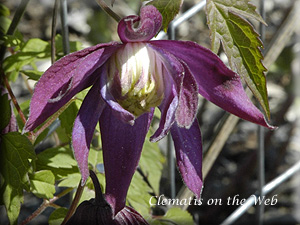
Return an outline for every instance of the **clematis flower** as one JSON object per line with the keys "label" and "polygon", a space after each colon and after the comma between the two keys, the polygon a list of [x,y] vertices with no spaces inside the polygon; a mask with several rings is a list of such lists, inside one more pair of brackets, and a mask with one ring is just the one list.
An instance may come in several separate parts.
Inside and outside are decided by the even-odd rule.
{"label": "clematis flower", "polygon": [[65,56],[50,67],[43,75],[36,85],[30,106],[30,115],[25,127],[25,131],[30,131],[34,129],[64,105],[76,94],[87,87],[92,86],[82,104],[74,124],[72,138],[72,144],[74,152],[84,183],[89,176],[88,163],[88,157],[90,145],[95,127],[99,120],[101,133],[106,182],[105,199],[111,205],[114,215],[124,208],[126,195],[133,175],[138,164],[143,144],[153,116],[154,108],[158,107],[162,113],[158,128],[153,135],[150,140],[156,142],[165,136],[170,130],[175,146],[177,164],[183,180],[193,193],[199,198],[202,187],[202,147],[200,130],[196,117],[198,105],[198,94],[225,110],[241,118],[266,127],[272,128],[265,120],[264,116],[253,104],[246,95],[238,75],[226,67],[218,57],[209,50],[189,41],[151,40],[160,29],[162,21],[162,16],[154,6],[146,6],[141,8],[140,16],[129,16],[121,20],[118,25],[118,33],[122,43],[114,42],[97,45]]}
{"label": "clematis flower", "polygon": [[87,201],[83,201],[77,208],[73,215],[68,221],[65,225],[81,225],[85,224],[94,225],[122,225],[126,224],[135,225],[149,225],[140,214],[130,207],[126,206],[115,216],[113,214],[112,208],[106,200],[102,193],[100,184],[96,175],[93,171],[90,171],[90,175],[92,179],[94,185],[95,191],[95,197]]}

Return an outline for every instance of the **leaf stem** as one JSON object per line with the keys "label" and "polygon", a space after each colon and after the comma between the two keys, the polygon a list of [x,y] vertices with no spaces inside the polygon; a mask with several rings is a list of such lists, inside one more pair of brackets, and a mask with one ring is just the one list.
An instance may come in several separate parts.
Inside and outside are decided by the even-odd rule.
{"label": "leaf stem", "polygon": [[67,188],[56,196],[49,200],[44,199],[43,202],[37,210],[35,211],[28,217],[19,224],[20,225],[24,225],[28,223],[42,213],[46,208],[50,206],[55,208],[59,207],[58,205],[54,204],[55,201],[67,194],[73,190],[73,188]]}
{"label": "leaf stem", "polygon": [[37,130],[38,131],[34,134],[35,138],[39,136],[42,132],[50,126],[59,116],[69,105],[75,101],[75,99],[72,99],[61,108],[48,120],[47,120],[43,126]]}
{"label": "leaf stem", "polygon": [[102,9],[117,22],[119,22],[121,19],[121,17],[114,12],[103,0],[98,0],[97,2]]}
{"label": "leaf stem", "polygon": [[[0,65],[1,74],[3,79],[4,84],[14,105],[18,113],[19,114],[21,119],[25,126],[26,120],[26,118],[18,103],[18,102],[12,90],[8,80],[3,70],[2,69],[2,65]],[[29,136],[28,137],[31,142],[33,138],[33,133],[31,132],[29,132]]]}
{"label": "leaf stem", "polygon": [[68,212],[61,225],[63,225],[67,223],[67,222],[71,217],[73,215],[76,208],[78,204],[84,189],[84,184],[83,186],[81,185],[82,181],[81,179],[78,185],[78,188],[77,188],[75,196],[70,207]]}

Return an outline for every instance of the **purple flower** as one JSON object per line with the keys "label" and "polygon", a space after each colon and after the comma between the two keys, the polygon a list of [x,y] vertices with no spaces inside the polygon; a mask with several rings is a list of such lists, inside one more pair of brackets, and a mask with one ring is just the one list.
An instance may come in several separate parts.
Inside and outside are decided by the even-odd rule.
{"label": "purple flower", "polygon": [[139,160],[144,140],[153,116],[154,107],[158,106],[161,112],[161,119],[158,128],[151,138],[151,141],[158,141],[170,131],[174,141],[178,168],[185,183],[199,199],[202,187],[202,148],[200,131],[196,117],[198,105],[198,94],[227,111],[244,119],[261,125],[270,128],[261,112],[254,106],[245,93],[239,76],[225,66],[219,58],[209,50],[189,41],[174,41],[168,40],[150,41],[161,27],[162,16],[154,6],[146,6],[141,9],[140,16],[128,16],[119,22],[118,31],[122,43],[113,42],[105,44],[100,44],[68,55],[58,61],[47,70],[37,84],[32,99],[30,107],[30,115],[25,127],[25,131],[33,130],[64,105],[76,94],[87,87],[92,86],[84,100],[76,118],[73,129],[72,142],[75,156],[82,174],[83,182],[89,177],[88,156],[90,144],[96,124],[100,123],[106,181],[106,187],[105,194],[107,202],[111,205],[115,215],[124,208],[127,191]]}

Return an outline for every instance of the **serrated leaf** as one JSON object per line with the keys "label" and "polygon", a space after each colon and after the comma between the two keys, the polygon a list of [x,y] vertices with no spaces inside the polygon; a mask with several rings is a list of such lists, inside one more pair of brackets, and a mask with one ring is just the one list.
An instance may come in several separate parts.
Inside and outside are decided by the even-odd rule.
{"label": "serrated leaf", "polygon": [[62,224],[63,221],[68,211],[68,209],[66,208],[59,208],[52,212],[52,213],[49,218],[48,223],[49,221],[49,225],[58,225]]}
{"label": "serrated leaf", "polygon": [[228,58],[230,67],[240,75],[242,76],[251,90],[262,106],[267,116],[270,116],[265,74],[264,74],[267,70],[262,63],[263,56],[260,50],[263,46],[262,42],[260,41],[259,36],[255,31],[251,24],[241,17],[242,16],[263,22],[259,14],[255,12],[255,7],[249,3],[249,0],[244,0],[240,1],[234,0],[227,0],[223,1],[219,0],[208,0],[206,5],[208,24],[211,30],[212,50],[217,53],[221,43]]}
{"label": "serrated leaf", "polygon": [[174,19],[177,14],[178,14],[182,4],[183,0],[154,0],[150,2],[146,5],[152,5],[156,7],[162,15],[163,17],[163,21],[162,26],[165,32],[167,31],[169,23]]}
{"label": "serrated leaf", "polygon": [[36,157],[33,146],[28,139],[24,136],[17,132],[12,132],[1,135],[0,150],[0,172],[4,180],[3,191],[3,199],[7,212],[9,219],[11,224],[16,224],[17,222],[18,215],[20,211],[20,204],[23,200],[23,189],[28,189],[28,173],[30,169],[31,165],[34,161]]}
{"label": "serrated leaf", "polygon": [[57,185],[60,187],[70,187],[74,188],[77,187],[81,178],[81,174],[79,173],[72,173],[74,174],[70,174]]}
{"label": "serrated leaf", "polygon": [[30,179],[30,184],[32,193],[36,195],[37,197],[50,199],[51,197],[52,199],[55,192],[55,185],[54,187],[55,181],[55,177],[51,171],[49,170],[43,170],[41,171],[37,171],[36,173],[32,174],[29,175]]}
{"label": "serrated leaf", "polygon": [[6,128],[10,121],[11,117],[11,110],[10,103],[8,99],[8,94],[3,94],[5,95],[0,95],[0,104],[1,108],[0,115],[0,133],[5,128]]}
{"label": "serrated leaf", "polygon": [[142,176],[137,172],[134,175],[129,188],[127,196],[127,200],[132,207],[136,210],[142,215],[148,215],[150,210],[150,207],[149,200],[152,196],[149,194],[152,190],[145,181],[144,181]]}
{"label": "serrated leaf", "polygon": [[51,170],[54,175],[56,180],[63,179],[65,178],[69,175],[73,173],[79,173],[76,160],[74,159],[72,150],[68,148],[64,147],[59,147],[57,148],[53,148],[47,149],[37,155],[37,159],[36,164],[37,170]]}

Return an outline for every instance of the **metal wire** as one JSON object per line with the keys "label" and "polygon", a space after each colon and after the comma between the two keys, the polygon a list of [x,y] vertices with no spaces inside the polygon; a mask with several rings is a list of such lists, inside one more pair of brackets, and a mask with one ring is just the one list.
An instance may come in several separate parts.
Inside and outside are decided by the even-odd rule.
{"label": "metal wire", "polygon": [[[265,184],[265,145],[264,147],[265,132],[264,128],[262,126],[258,126],[258,194],[260,198],[263,198],[263,187]],[[257,213],[258,225],[263,225],[264,209],[265,208],[264,204],[259,204],[258,206]],[[265,2],[266,1],[262,0],[260,2],[260,13],[263,19],[265,20]],[[262,42],[264,43],[265,41],[265,27],[261,22],[259,28]]]}
{"label": "metal wire", "polygon": [[65,55],[70,53],[69,36],[69,32],[67,22],[67,1],[65,0],[60,0],[60,11],[61,21],[62,29],[63,47],[64,53]]}
{"label": "metal wire", "polygon": [[[266,185],[264,186],[262,190],[262,194],[265,196],[287,180],[295,174],[300,171],[300,161],[297,163],[285,172],[274,179]],[[258,197],[258,195],[251,195],[244,204],[237,208],[221,225],[229,225],[233,223],[239,219],[255,202],[255,197]]]}
{"label": "metal wire", "polygon": [[[178,17],[176,18],[170,23],[169,28],[169,29],[173,29],[175,30],[179,25],[193,16],[204,8],[206,4],[206,0],[202,0],[191,8]],[[168,36],[165,32],[161,31],[157,36],[155,39],[164,39]]]}

